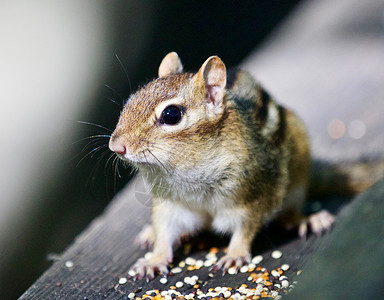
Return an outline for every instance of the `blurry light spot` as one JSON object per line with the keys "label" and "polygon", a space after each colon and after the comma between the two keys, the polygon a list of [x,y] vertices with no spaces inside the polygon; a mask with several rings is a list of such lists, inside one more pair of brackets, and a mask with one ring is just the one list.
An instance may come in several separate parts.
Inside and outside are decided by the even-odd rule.
{"label": "blurry light spot", "polygon": [[365,123],[360,120],[352,120],[348,126],[348,132],[350,137],[354,139],[359,139],[363,137],[365,135],[366,131],[366,127]]}
{"label": "blurry light spot", "polygon": [[341,120],[335,119],[328,124],[328,132],[329,136],[333,139],[337,139],[340,138],[344,136],[346,131],[346,127],[344,123]]}

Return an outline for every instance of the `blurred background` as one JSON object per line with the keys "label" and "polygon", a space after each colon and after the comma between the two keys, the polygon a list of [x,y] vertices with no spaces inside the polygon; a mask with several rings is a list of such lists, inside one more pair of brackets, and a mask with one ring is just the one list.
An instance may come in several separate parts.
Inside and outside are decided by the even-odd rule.
{"label": "blurred background", "polygon": [[46,1],[1,1],[0,18],[0,90],[1,98],[0,121],[2,132],[0,180],[0,294],[2,299],[14,299],[23,293],[50,265],[48,258],[61,253],[74,239],[105,207],[113,197],[124,185],[129,177],[129,171],[120,168],[121,178],[115,174],[109,156],[109,150],[103,146],[109,139],[81,140],[96,134],[108,134],[108,130],[96,126],[77,123],[84,120],[113,130],[119,116],[120,104],[133,91],[157,75],[157,68],[162,58],[170,51],[178,51],[186,70],[195,70],[211,55],[218,54],[229,67],[236,66],[253,50],[262,43],[299,2],[282,0],[229,2],[225,1],[84,1]]}

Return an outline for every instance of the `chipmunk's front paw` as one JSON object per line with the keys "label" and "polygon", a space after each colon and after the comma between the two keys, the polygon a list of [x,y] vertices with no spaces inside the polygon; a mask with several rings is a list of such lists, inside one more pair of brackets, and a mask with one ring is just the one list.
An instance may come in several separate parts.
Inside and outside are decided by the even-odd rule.
{"label": "chipmunk's front paw", "polygon": [[228,269],[234,266],[237,272],[239,271],[241,267],[251,262],[251,255],[249,252],[248,254],[241,256],[234,256],[230,254],[227,254],[220,258],[218,262],[214,265],[213,269],[217,271],[219,269],[221,269],[224,276],[228,271]]}
{"label": "chipmunk's front paw", "polygon": [[139,245],[143,248],[147,249],[151,249],[153,247],[154,241],[154,235],[155,237],[153,226],[151,225],[145,225],[138,235],[135,240],[135,243]]}
{"label": "chipmunk's front paw", "polygon": [[330,213],[326,210],[322,210],[318,212],[311,215],[300,223],[299,230],[299,235],[302,239],[306,238],[308,231],[309,226],[311,230],[316,236],[320,236],[323,232],[326,232],[330,230],[332,226],[335,221],[335,217]]}
{"label": "chipmunk's front paw", "polygon": [[155,276],[156,273],[160,273],[164,275],[168,275],[168,270],[167,266],[168,264],[167,260],[164,260],[156,259],[156,257],[152,257],[148,259],[146,258],[140,258],[131,268],[129,272],[131,274],[135,274],[131,276],[135,279],[133,280],[140,279],[146,277],[147,281],[148,281],[152,280]]}

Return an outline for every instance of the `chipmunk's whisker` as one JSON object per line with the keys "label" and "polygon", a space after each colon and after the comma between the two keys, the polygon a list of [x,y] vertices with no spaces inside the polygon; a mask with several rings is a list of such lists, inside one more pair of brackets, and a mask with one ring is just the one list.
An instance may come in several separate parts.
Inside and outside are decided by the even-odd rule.
{"label": "chipmunk's whisker", "polygon": [[92,126],[98,127],[103,129],[111,133],[114,131],[106,127],[99,124],[85,121],[77,121],[78,123]]}

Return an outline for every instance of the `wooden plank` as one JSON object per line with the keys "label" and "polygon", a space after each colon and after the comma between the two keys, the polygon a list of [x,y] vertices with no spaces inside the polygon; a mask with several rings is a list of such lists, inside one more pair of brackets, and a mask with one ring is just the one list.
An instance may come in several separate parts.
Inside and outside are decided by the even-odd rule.
{"label": "wooden plank", "polygon": [[340,212],[337,225],[329,236],[322,242],[322,246],[315,253],[302,270],[304,275],[300,279],[300,283],[286,299],[384,299],[383,281],[384,277],[384,262],[383,258],[384,248],[384,180],[382,180],[358,197]]}
{"label": "wooden plank", "polygon": [[[103,215],[95,220],[75,241],[73,245],[69,248],[37,282],[30,287],[20,299],[124,299],[130,292],[139,290],[142,286],[143,291],[136,294],[141,295],[147,290],[167,288],[187,276],[197,275],[204,282],[208,283],[201,289],[206,291],[209,287],[226,286],[234,288],[244,283],[252,285],[247,279],[249,274],[229,275],[223,276],[217,272],[212,279],[207,275],[211,272],[205,267],[195,271],[188,271],[184,269],[182,273],[169,276],[169,282],[165,285],[159,283],[160,275],[148,284],[145,280],[134,282],[130,279],[125,285],[119,285],[119,277],[127,277],[127,269],[140,257],[144,255],[145,251],[134,244],[134,240],[142,225],[149,222],[150,207],[144,192],[145,188],[142,178],[136,178],[123,192],[119,194]],[[273,228],[264,230],[255,241],[253,249],[254,254],[263,254],[264,260],[260,265],[270,270],[279,267],[285,262],[292,267],[285,273],[292,282],[295,278],[297,270],[301,268],[306,258],[312,251],[315,246],[314,237],[305,242],[298,239],[292,239],[292,233],[278,234]],[[191,257],[202,260],[211,246],[225,246],[229,239],[215,236],[211,234],[204,234],[192,240],[197,244],[204,243],[206,249],[198,250],[198,245],[193,246]],[[282,258],[278,260],[271,258],[271,252],[277,249],[281,250],[283,254]],[[185,256],[180,250],[176,255],[176,262]],[[183,287],[180,291],[187,291],[189,287]]]}

